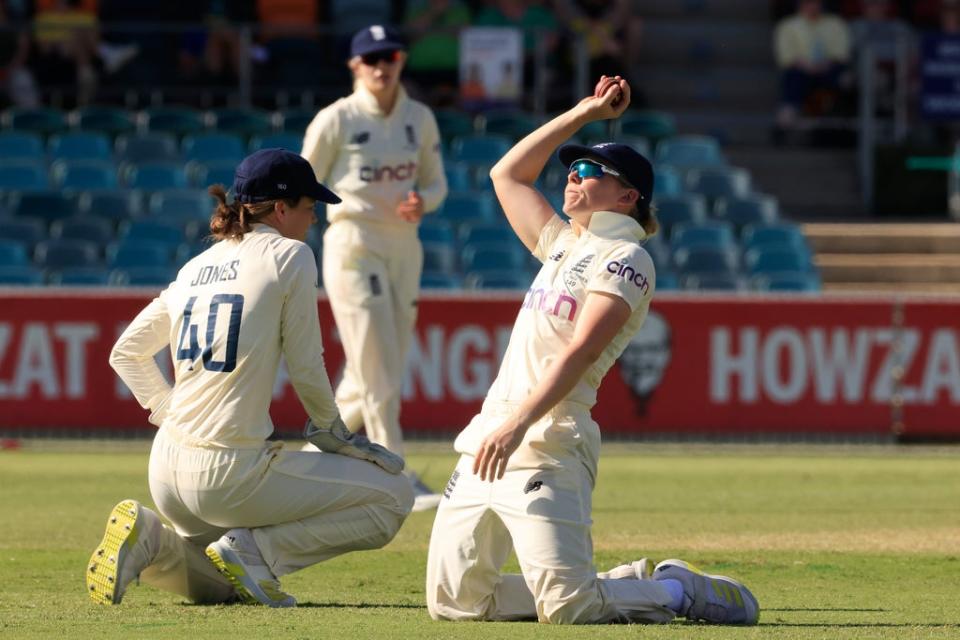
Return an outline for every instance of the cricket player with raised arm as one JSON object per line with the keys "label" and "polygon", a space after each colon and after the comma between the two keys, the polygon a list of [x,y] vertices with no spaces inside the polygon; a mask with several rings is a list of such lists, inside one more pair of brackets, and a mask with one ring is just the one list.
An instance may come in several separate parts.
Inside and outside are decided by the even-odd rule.
{"label": "cricket player with raised arm", "polygon": [[[537,620],[547,623],[669,622],[676,616],[718,623],[755,624],[760,616],[757,601],[746,587],[730,578],[704,574],[681,560],[665,560],[655,567],[645,558],[598,575],[593,565],[591,533],[591,495],[599,465],[600,431],[590,414],[601,380],[644,321],[655,286],[654,266],[640,242],[658,230],[651,201],[654,177],[649,161],[626,144],[604,143],[590,147],[568,144],[559,149],[559,159],[569,171],[564,193],[565,222],[555,214],[534,183],[557,148],[588,122],[619,117],[630,103],[630,86],[621,78],[603,76],[592,95],[521,140],[490,170],[495,190],[509,222],[521,240],[543,264],[521,306],[501,367],[480,411],[455,440],[455,448],[461,455],[439,506],[431,538],[426,579],[427,603],[431,617],[446,620]],[[516,551],[522,575],[500,573],[511,549]]]}
{"label": "cricket player with raised arm", "polygon": [[[440,138],[435,118],[427,106],[408,97],[399,80],[406,58],[405,43],[397,30],[388,25],[372,25],[357,32],[352,38],[349,64],[354,80],[354,92],[321,110],[307,129],[301,154],[311,162],[318,180],[329,184],[343,198],[341,203],[327,208],[329,227],[324,234],[323,281],[346,357],[345,373],[335,392],[346,425],[353,433],[364,427],[369,439],[403,456],[403,439],[400,424],[401,386],[416,317],[423,253],[417,230],[422,216],[439,208],[448,191],[440,151]],[[415,511],[435,508],[441,498],[409,470],[408,475],[415,492]]]}
{"label": "cricket player with raised arm", "polygon": [[[171,525],[164,524],[156,512],[132,499],[122,501],[111,511],[102,542],[95,548],[86,570],[86,586],[94,602],[118,605],[132,579],[176,593],[196,603],[212,603],[239,600],[276,607],[295,606],[295,599],[281,590],[278,578],[349,551],[380,548],[392,539],[411,510],[413,497],[400,457],[345,430],[324,365],[317,305],[317,270],[314,254],[304,242],[317,202],[338,203],[340,198],[317,181],[308,162],[295,153],[267,148],[247,157],[237,168],[230,204],[221,185],[208,189],[218,202],[209,227],[217,243],[185,264],[173,282],[138,314],[116,342],[109,361],[157,426],[149,463],[149,488],[157,510]],[[309,417],[304,435],[321,451],[283,451],[281,442],[267,440],[274,429],[268,412],[281,355],[285,359],[293,385]],[[167,348],[174,363],[174,384],[168,385],[153,357]]]}

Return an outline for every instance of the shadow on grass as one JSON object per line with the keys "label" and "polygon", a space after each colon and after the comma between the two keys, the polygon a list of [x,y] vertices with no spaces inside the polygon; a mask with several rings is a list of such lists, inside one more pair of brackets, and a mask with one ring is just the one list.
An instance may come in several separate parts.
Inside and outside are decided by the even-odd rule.
{"label": "shadow on grass", "polygon": [[828,612],[832,611],[841,612],[884,612],[888,610],[881,608],[841,608],[762,608],[762,612]]}
{"label": "shadow on grass", "polygon": [[909,622],[901,623],[884,623],[880,622],[876,623],[809,623],[761,622],[756,626],[765,627],[829,628],[960,628],[960,623],[913,623]]}
{"label": "shadow on grass", "polygon": [[318,608],[349,609],[355,608],[360,609],[426,609],[426,605],[406,604],[368,603],[348,603],[326,602],[297,602],[297,608]]}

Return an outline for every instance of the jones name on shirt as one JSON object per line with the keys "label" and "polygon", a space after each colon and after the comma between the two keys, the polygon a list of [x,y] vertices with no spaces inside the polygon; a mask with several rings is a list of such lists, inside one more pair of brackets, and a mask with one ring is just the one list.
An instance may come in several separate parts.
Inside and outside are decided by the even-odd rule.
{"label": "jones name on shirt", "polygon": [[234,260],[224,264],[215,266],[211,265],[203,266],[189,286],[200,286],[216,282],[223,282],[235,280],[238,274],[238,270],[239,260]]}

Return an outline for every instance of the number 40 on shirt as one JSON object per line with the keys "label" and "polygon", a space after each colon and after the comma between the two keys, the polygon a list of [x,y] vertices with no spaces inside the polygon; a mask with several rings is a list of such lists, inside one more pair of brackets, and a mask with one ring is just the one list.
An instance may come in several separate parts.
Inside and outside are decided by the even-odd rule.
{"label": "number 40 on shirt", "polygon": [[[187,360],[194,361],[200,356],[205,371],[231,373],[236,366],[240,327],[243,309],[244,297],[239,294],[216,294],[211,298],[204,331],[204,347],[200,347],[199,338],[201,328],[199,324],[193,324],[193,310],[198,296],[189,297],[183,313],[182,327],[176,354],[177,360]],[[229,320],[227,327],[224,360],[213,360],[213,350],[217,337],[216,332],[218,314],[221,306],[230,306]]]}

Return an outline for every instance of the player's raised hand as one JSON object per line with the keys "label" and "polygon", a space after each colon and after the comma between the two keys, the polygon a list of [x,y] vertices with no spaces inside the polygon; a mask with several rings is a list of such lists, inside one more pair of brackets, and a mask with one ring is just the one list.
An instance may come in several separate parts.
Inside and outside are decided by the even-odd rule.
{"label": "player's raised hand", "polygon": [[523,439],[526,430],[520,428],[514,420],[508,420],[485,438],[477,451],[473,467],[473,473],[480,476],[481,481],[488,481],[492,482],[503,477],[510,456],[516,451]]}
{"label": "player's raised hand", "polygon": [[407,222],[415,223],[419,222],[424,214],[424,207],[422,197],[416,191],[409,191],[405,200],[401,201],[396,208],[396,214],[403,220]]}
{"label": "player's raised hand", "polygon": [[631,94],[628,82],[619,76],[601,76],[595,87],[593,95],[587,97],[578,102],[578,107],[585,111],[587,116],[592,120],[610,119],[619,117],[629,106]]}

